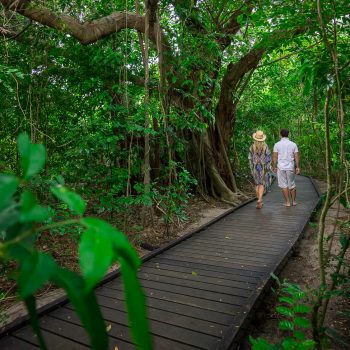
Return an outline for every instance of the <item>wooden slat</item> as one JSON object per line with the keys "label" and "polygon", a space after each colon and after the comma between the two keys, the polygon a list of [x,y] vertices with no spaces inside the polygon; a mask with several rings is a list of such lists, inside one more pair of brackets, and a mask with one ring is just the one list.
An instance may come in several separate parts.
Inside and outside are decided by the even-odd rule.
{"label": "wooden slat", "polygon": [[[193,309],[193,314],[189,309],[187,314],[191,316],[187,316],[182,313],[176,313],[172,307],[174,305],[170,305],[172,312],[166,311],[160,308],[164,307],[164,302],[162,303],[157,302],[156,305],[159,308],[148,306],[147,313],[150,320],[162,322],[168,325],[175,325],[175,326],[191,330],[197,332],[211,335],[215,337],[222,337],[223,332],[228,328],[223,324],[213,322],[204,320],[198,317],[204,316],[210,319],[210,315],[201,315],[197,313],[198,309]],[[118,321],[118,316],[120,312],[126,314],[126,308],[124,300],[120,300],[99,296],[99,302],[102,311],[105,315],[105,320],[117,323],[125,323]],[[74,308],[70,303],[63,308],[74,310]],[[122,317],[126,320],[126,315]]]}
{"label": "wooden slat", "polygon": [[[140,281],[145,290],[155,290],[159,292],[169,292],[191,297],[198,298],[205,300],[236,305],[241,305],[245,300],[252,292],[245,290],[232,289],[231,295],[227,294],[200,289],[193,287],[186,287],[188,286],[151,281],[141,279]],[[112,289],[123,290],[123,286],[121,281],[112,281],[105,285],[104,287]]]}
{"label": "wooden slat", "polygon": [[220,266],[217,264],[211,264],[203,262],[196,262],[189,259],[185,259],[181,257],[175,258],[177,257],[172,257],[168,256],[164,257],[160,256],[154,261],[159,262],[164,262],[170,264],[170,263],[178,266],[182,266],[191,267],[194,272],[198,270],[205,270],[213,272],[229,274],[233,274],[237,276],[243,277],[254,281],[260,278],[260,277],[266,273],[259,271],[248,270],[246,269],[236,268],[232,266]]}
{"label": "wooden slat", "polygon": [[[153,339],[160,338],[166,338],[157,340],[162,343],[169,340],[177,340],[187,345],[190,345],[204,349],[211,348],[219,341],[217,336],[208,335],[202,332],[190,330],[180,326],[175,326],[169,327],[168,323],[151,320],[150,323]],[[126,312],[118,311],[108,308],[102,306],[101,310],[109,330],[109,336],[124,340],[131,343],[132,339],[128,327],[128,318]],[[81,323],[74,311],[68,308],[62,308],[51,313],[50,316],[76,325],[81,325]]]}
{"label": "wooden slat", "polygon": [[256,284],[247,282],[227,280],[228,279],[222,279],[217,277],[210,277],[206,276],[196,273],[189,272],[185,273],[174,271],[168,270],[164,270],[159,268],[143,267],[141,271],[144,274],[151,274],[157,276],[164,276],[173,277],[182,280],[195,281],[203,283],[211,284],[215,285],[231,287],[233,288],[248,289],[254,288]]}
{"label": "wooden slat", "polygon": [[40,348],[39,347],[27,342],[13,336],[9,336],[2,339],[0,339],[0,349],[3,350],[11,350],[15,349],[22,350],[37,350]]}
{"label": "wooden slat", "polygon": [[[178,315],[182,315],[187,316],[192,318],[195,323],[198,320],[206,321],[211,323],[214,328],[215,324],[223,326],[227,326],[232,318],[232,314],[223,314],[219,312],[200,308],[195,306],[183,304],[167,300],[148,297],[147,300],[147,307],[156,310],[171,312],[174,316]],[[124,294],[122,293],[117,294],[108,297],[101,295],[96,295],[100,305],[108,307],[114,309],[119,309],[123,307],[125,303]]]}
{"label": "wooden slat", "polygon": [[[57,334],[60,330],[57,330],[53,333],[42,328],[42,333],[47,346],[50,350],[52,349],[56,350],[63,349],[82,350],[89,349],[88,344],[90,343],[86,342],[80,343],[82,342],[77,342],[75,338],[69,339],[69,332],[68,335],[68,340],[66,335],[62,336]],[[37,338],[33,333],[30,326],[26,326],[13,333],[14,336],[22,340],[33,344],[34,345],[39,345]],[[88,339],[85,334],[85,340]],[[46,319],[48,317],[44,316]]]}
{"label": "wooden slat", "polygon": [[[164,291],[155,289],[148,288],[144,290],[146,297],[150,296],[154,298],[159,299],[170,301],[181,304],[186,305],[192,306],[204,309],[224,313],[231,315],[235,314],[240,308],[241,304],[225,303],[218,301],[205,299],[177,293]],[[121,288],[112,289],[104,287],[97,289],[96,294],[106,296],[114,299],[115,291],[121,291]]]}

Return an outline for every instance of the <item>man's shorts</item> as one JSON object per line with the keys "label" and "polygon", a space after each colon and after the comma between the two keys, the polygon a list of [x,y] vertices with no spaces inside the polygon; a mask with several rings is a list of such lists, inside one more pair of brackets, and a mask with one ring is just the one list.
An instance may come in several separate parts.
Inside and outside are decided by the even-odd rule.
{"label": "man's shorts", "polygon": [[284,188],[293,189],[296,187],[295,182],[295,172],[292,170],[283,170],[277,169],[278,186],[281,188]]}

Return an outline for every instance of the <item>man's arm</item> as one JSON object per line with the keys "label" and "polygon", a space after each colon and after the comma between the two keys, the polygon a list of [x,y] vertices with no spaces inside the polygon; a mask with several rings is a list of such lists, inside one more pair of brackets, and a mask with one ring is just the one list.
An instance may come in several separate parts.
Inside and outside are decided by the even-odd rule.
{"label": "man's arm", "polygon": [[276,171],[277,162],[278,158],[278,152],[273,152],[272,159],[272,166],[274,171]]}
{"label": "man's arm", "polygon": [[296,166],[296,174],[299,175],[300,173],[300,156],[299,152],[295,152],[294,154]]}

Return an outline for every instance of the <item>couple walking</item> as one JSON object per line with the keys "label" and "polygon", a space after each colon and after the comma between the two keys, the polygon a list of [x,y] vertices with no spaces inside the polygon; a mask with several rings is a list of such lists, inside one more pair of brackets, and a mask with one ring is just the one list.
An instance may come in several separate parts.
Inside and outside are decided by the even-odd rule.
{"label": "couple walking", "polygon": [[278,185],[282,190],[284,197],[286,207],[297,205],[296,198],[295,174],[300,175],[300,158],[297,145],[288,139],[289,131],[285,129],[280,130],[281,140],[274,145],[272,157],[268,147],[265,141],[267,136],[260,130],[253,134],[254,141],[250,148],[249,155],[249,161],[250,167],[254,180],[256,188],[257,202],[256,208],[261,209],[263,205],[262,199],[265,189],[265,187],[270,185],[270,173],[271,165],[274,173],[277,173]]}

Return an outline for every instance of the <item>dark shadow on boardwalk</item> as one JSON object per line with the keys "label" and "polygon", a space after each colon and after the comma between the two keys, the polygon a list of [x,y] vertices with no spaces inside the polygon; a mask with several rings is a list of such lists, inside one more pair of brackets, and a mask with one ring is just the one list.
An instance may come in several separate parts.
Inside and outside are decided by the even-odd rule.
{"label": "dark shadow on boardwalk", "polygon": [[[200,232],[153,257],[144,263],[139,275],[148,300],[148,311],[155,349],[169,350],[204,349],[228,349],[234,347],[240,330],[245,324],[270,277],[270,273],[278,271],[286,260],[291,248],[298,240],[318,201],[318,194],[310,179],[305,177],[298,177],[297,181],[299,206],[286,209],[282,204],[282,196],[275,183],[272,187],[272,191],[265,196],[263,210],[256,210],[254,203],[247,204]],[[41,316],[40,323],[50,349],[89,349],[89,340],[70,304],[68,303]],[[110,333],[110,349],[128,350],[134,349],[127,325],[127,316],[124,304],[123,285],[118,277],[97,288],[96,292],[107,325],[111,325]],[[35,349],[37,342],[29,326],[23,326],[0,340],[0,349],[14,349],[18,350]]]}

